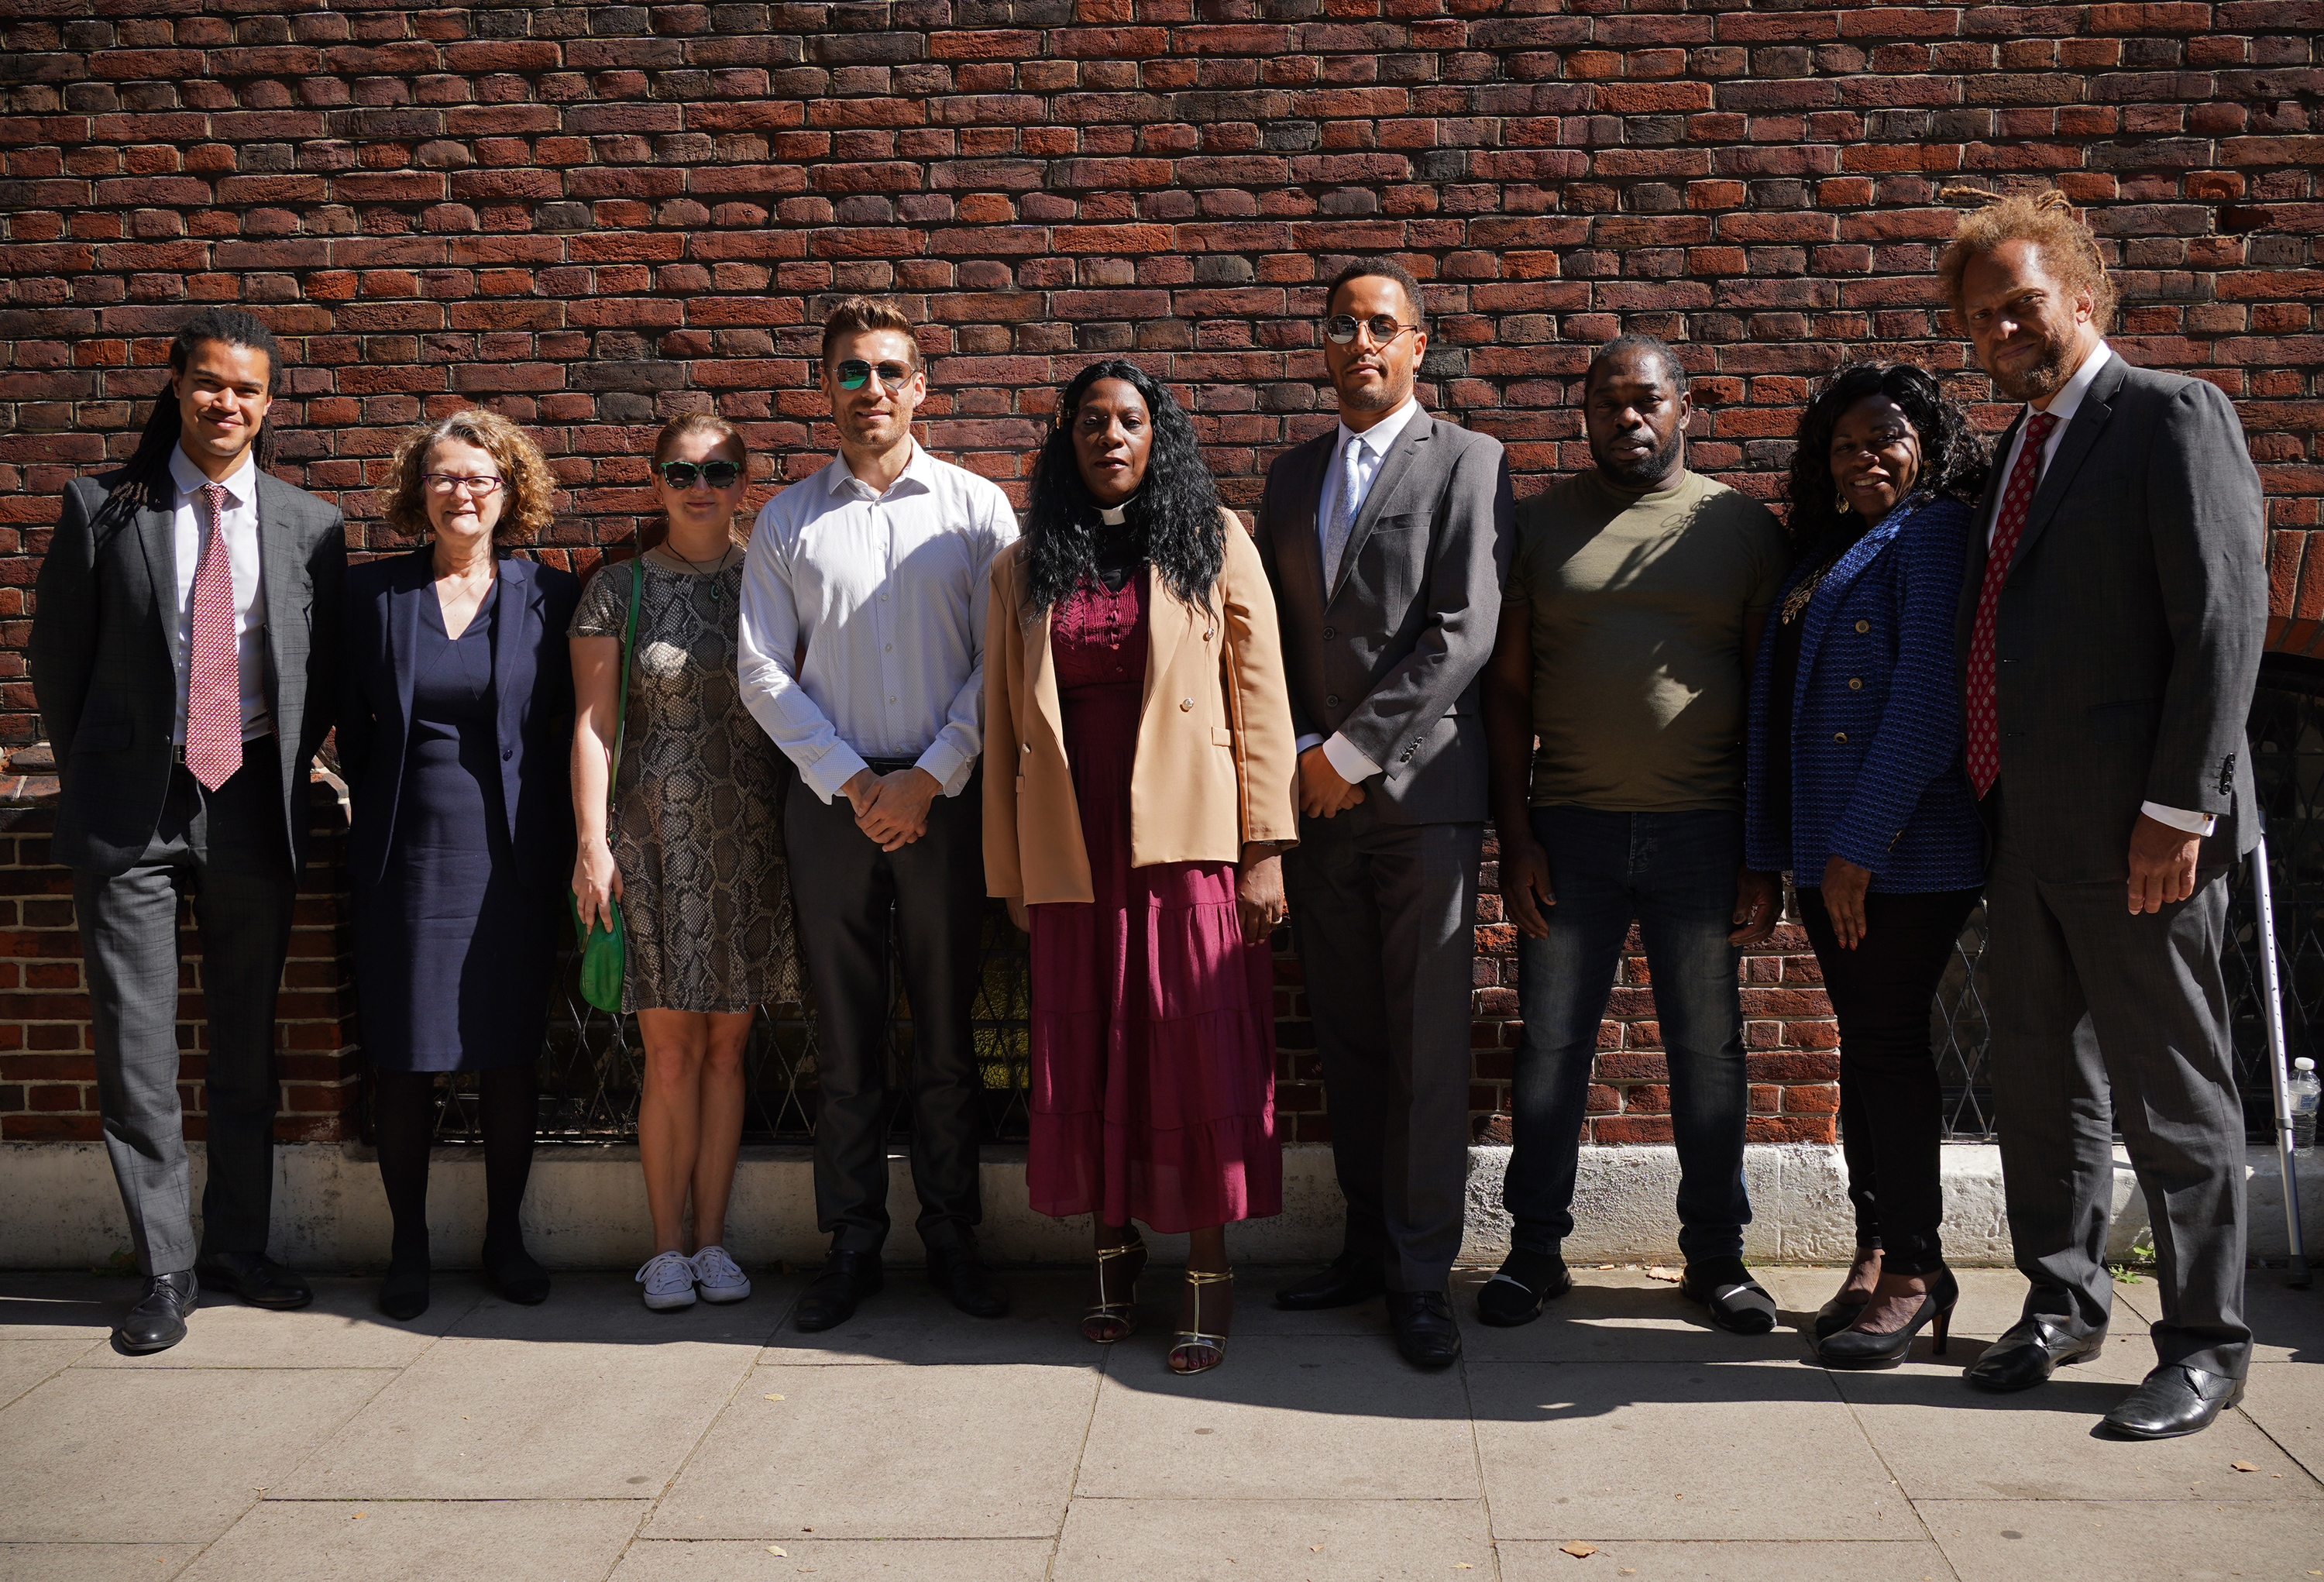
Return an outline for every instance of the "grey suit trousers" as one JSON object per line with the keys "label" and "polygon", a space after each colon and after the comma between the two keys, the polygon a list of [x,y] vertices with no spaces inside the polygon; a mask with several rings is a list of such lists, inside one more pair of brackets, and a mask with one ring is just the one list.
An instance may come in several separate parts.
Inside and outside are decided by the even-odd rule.
{"label": "grey suit trousers", "polygon": [[1383,819],[1377,797],[1333,818],[1301,819],[1300,844],[1285,856],[1294,925],[1323,1074],[1337,1177],[1347,1203],[1344,1254],[1379,1259],[1388,1290],[1413,1292],[1443,1291],[1461,1246],[1468,1159],[1471,1009],[1481,822],[1399,823]]}
{"label": "grey suit trousers", "polygon": [[208,1175],[202,1205],[201,1253],[264,1252],[269,1230],[276,1089],[273,1053],[276,1002],[289,941],[296,886],[284,831],[278,751],[271,736],[248,744],[245,765],[212,793],[181,766],[174,769],[160,823],[139,860],[118,876],[76,871],[75,900],[90,995],[103,1132],[142,1269],[149,1277],[191,1269],[198,1258],[179,1092],[180,899],[190,899],[202,945],[200,984],[208,1028],[205,1085]]}
{"label": "grey suit trousers", "polygon": [[1991,1072],[2015,1263],[2032,1283],[2024,1311],[2055,1316],[2081,1334],[2107,1325],[2113,1285],[2105,1264],[2113,1171],[2111,1131],[2118,1125],[2152,1217],[2163,1316],[2151,1330],[2159,1365],[2185,1364],[2231,1378],[2245,1375],[2252,1338],[2243,1317],[2246,1233],[2244,1120],[2234,1077],[2221,954],[2227,902],[2225,868],[2199,870],[2194,894],[2153,914],[2130,915],[2123,881],[2052,884],[2034,878],[2001,785],[1995,865],[1986,890]]}

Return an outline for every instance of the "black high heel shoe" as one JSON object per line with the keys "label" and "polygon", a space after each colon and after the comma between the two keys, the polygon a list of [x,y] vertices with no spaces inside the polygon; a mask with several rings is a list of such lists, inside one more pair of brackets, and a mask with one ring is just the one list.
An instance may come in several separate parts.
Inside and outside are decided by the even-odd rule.
{"label": "black high heel shoe", "polygon": [[[1818,1343],[1832,1335],[1851,1327],[1868,1303],[1869,1296],[1852,1299],[1843,1293],[1822,1305],[1815,1316],[1813,1337]],[[1852,1261],[1850,1278],[1865,1264],[1877,1262],[1880,1255],[1880,1249],[1858,1247]]]}
{"label": "black high heel shoe", "polygon": [[1950,1315],[1959,1299],[1959,1286],[1950,1269],[1937,1270],[1908,1323],[1891,1332],[1871,1332],[1850,1327],[1818,1342],[1817,1359],[1826,1366],[1845,1367],[1874,1366],[1900,1362],[1909,1354],[1914,1337],[1924,1326],[1932,1328],[1932,1355],[1942,1356],[1947,1349]]}

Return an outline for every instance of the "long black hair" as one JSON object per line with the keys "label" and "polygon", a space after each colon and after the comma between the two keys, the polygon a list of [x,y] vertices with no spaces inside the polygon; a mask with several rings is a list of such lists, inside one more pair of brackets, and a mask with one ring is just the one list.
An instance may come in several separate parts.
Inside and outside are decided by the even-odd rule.
{"label": "long black hair", "polygon": [[[280,392],[282,356],[272,332],[254,316],[235,309],[214,307],[201,310],[184,322],[172,338],[167,361],[173,378],[184,373],[197,347],[213,341],[262,351],[269,360],[268,395]],[[181,413],[173,384],[165,384],[155,398],[135,450],[126,463],[115,488],[137,487],[150,495],[171,488],[170,458],[181,436]],[[262,469],[271,467],[273,458],[274,431],[271,418],[262,422],[254,445],[254,460]]]}
{"label": "long black hair", "polygon": [[1108,360],[1086,366],[1066,387],[1059,399],[1053,427],[1038,457],[1025,533],[1025,618],[1031,620],[1065,597],[1097,566],[1098,508],[1080,474],[1073,437],[1078,407],[1090,388],[1102,380],[1120,380],[1138,390],[1153,420],[1152,441],[1142,486],[1128,506],[1125,523],[1142,538],[1145,556],[1171,594],[1190,606],[1206,606],[1224,560],[1222,524],[1215,482],[1200,454],[1191,420],[1161,384],[1130,361]]}
{"label": "long black hair", "polygon": [[1973,504],[1983,487],[1989,467],[1986,451],[1964,409],[1946,396],[1931,375],[1911,364],[1873,361],[1845,365],[1828,379],[1800,418],[1791,465],[1789,531],[1796,550],[1804,555],[1842,525],[1843,514],[1836,506],[1838,489],[1831,467],[1831,445],[1839,421],[1853,405],[1873,395],[1886,396],[1904,412],[1919,435],[1921,462],[1913,494],[1945,494]]}

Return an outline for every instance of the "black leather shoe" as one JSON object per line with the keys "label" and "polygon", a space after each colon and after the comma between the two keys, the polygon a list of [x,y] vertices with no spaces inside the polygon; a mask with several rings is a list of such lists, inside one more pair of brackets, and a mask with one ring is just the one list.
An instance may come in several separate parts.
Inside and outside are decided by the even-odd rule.
{"label": "black leather shoe", "polygon": [[407,1322],[423,1314],[429,1305],[431,1272],[429,1247],[423,1243],[408,1244],[392,1250],[391,1262],[376,1300],[379,1311],[394,1321]]}
{"label": "black leather shoe", "polygon": [[1010,1307],[1008,1295],[984,1266],[973,1246],[930,1247],[927,1274],[931,1284],[945,1294],[958,1309],[981,1318],[1004,1316]]}
{"label": "black leather shoe", "polygon": [[[1949,1269],[1940,1268],[1930,1275],[1927,1291],[1918,1298],[1913,1316],[1898,1329],[1883,1332],[1869,1331],[1851,1326],[1818,1341],[1817,1360],[1831,1367],[1868,1367],[1899,1363],[1908,1355],[1914,1337],[1923,1326],[1932,1326],[1932,1355],[1942,1355],[1947,1349],[1950,1322],[1959,1297],[1958,1282]],[[1870,1309],[1868,1302],[1858,1316]]]}
{"label": "black leather shoe", "polygon": [[1378,1257],[1343,1254],[1318,1274],[1277,1290],[1273,1300],[1278,1309],[1297,1311],[1323,1310],[1354,1305],[1383,1293],[1385,1283]]}
{"label": "black leather shoe", "polygon": [[823,1272],[803,1293],[794,1317],[795,1328],[803,1332],[817,1332],[832,1328],[852,1317],[859,1302],[883,1289],[884,1274],[881,1255],[877,1251],[833,1251]]}
{"label": "black leather shoe", "polygon": [[2099,1354],[2106,1337],[2105,1329],[2078,1336],[2057,1316],[2038,1313],[2023,1318],[1996,1341],[1963,1374],[1966,1381],[1976,1387],[1997,1392],[2019,1392],[2044,1383],[2058,1367],[2087,1360]]}
{"label": "black leather shoe", "polygon": [[1516,1327],[1531,1321],[1540,1314],[1545,1302],[1570,1292],[1573,1283],[1569,1269],[1560,1254],[1513,1250],[1492,1279],[1478,1291],[1477,1312],[1481,1322],[1497,1327]]}
{"label": "black leather shoe", "polygon": [[1736,1334],[1750,1336],[1768,1333],[1774,1328],[1779,1312],[1772,1296],[1756,1281],[1739,1258],[1722,1258],[1687,1263],[1679,1287],[1683,1295],[1707,1307],[1715,1326]]}
{"label": "black leather shoe", "polygon": [[187,1332],[185,1316],[197,1306],[200,1281],[191,1271],[148,1278],[142,1299],[131,1309],[113,1335],[116,1350],[130,1355],[143,1355],[167,1349],[183,1339]]}
{"label": "black leather shoe", "polygon": [[2246,1383],[2184,1365],[2166,1365],[2152,1370],[2142,1383],[2104,1417],[2101,1427],[2113,1435],[2137,1439],[2158,1439],[2190,1435],[2209,1427],[2223,1411],[2238,1403],[2244,1397]]}
{"label": "black leather shoe", "polygon": [[549,1273],[530,1256],[520,1236],[506,1244],[496,1243],[488,1236],[482,1251],[482,1262],[492,1286],[503,1300],[520,1305],[539,1305],[549,1296],[552,1285]]}
{"label": "black leather shoe", "polygon": [[208,1289],[231,1292],[252,1305],[272,1309],[293,1309],[308,1306],[313,1300],[312,1290],[303,1277],[256,1253],[216,1253],[198,1259],[195,1271],[203,1285]]}
{"label": "black leather shoe", "polygon": [[1411,1365],[1434,1372],[1450,1366],[1462,1355],[1462,1337],[1448,1298],[1442,1292],[1388,1292],[1386,1297],[1398,1351]]}

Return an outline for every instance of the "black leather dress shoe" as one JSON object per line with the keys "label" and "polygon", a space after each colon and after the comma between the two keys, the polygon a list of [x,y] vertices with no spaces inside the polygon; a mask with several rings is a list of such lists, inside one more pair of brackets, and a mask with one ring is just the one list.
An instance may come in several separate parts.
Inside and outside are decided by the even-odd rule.
{"label": "black leather dress shoe", "polygon": [[197,1306],[200,1284],[195,1272],[189,1271],[148,1278],[143,1293],[114,1332],[115,1349],[128,1355],[142,1355],[167,1349],[184,1338],[187,1329],[184,1317]]}
{"label": "black leather dress shoe", "polygon": [[1496,1275],[1478,1291],[1477,1314],[1482,1322],[1498,1327],[1516,1327],[1531,1321],[1540,1314],[1545,1302],[1568,1293],[1573,1286],[1571,1273],[1561,1255],[1513,1249]]}
{"label": "black leather dress shoe", "polygon": [[314,1300],[311,1289],[303,1277],[256,1253],[217,1253],[198,1259],[195,1271],[204,1287],[232,1293],[252,1305],[272,1309],[292,1309],[305,1307]]}
{"label": "black leather dress shoe", "polygon": [[2055,1315],[2037,1314],[2020,1319],[1963,1373],[1966,1381],[1976,1387],[1997,1392],[2020,1392],[2045,1382],[2058,1367],[2082,1362],[2097,1355],[2105,1342],[2105,1329],[2078,1335]]}
{"label": "black leather dress shoe", "polygon": [[2101,1427],[2111,1434],[2129,1439],[2155,1439],[2189,1436],[2209,1427],[2221,1412],[2243,1400],[2246,1383],[2184,1365],[2166,1365],[2153,1369],[2135,1390],[2105,1415]]}
{"label": "black leather dress shoe", "polygon": [[1398,1350],[1410,1365],[1432,1372],[1448,1367],[1462,1356],[1462,1337],[1448,1298],[1442,1292],[1388,1292],[1386,1296]]}
{"label": "black leather dress shoe", "polygon": [[795,1328],[803,1332],[817,1332],[832,1328],[852,1317],[861,1300],[880,1291],[885,1281],[881,1254],[876,1251],[833,1251],[822,1272],[803,1293],[794,1317]]}
{"label": "black leather dress shoe", "polygon": [[1354,1305],[1382,1293],[1386,1287],[1378,1258],[1344,1254],[1317,1274],[1277,1290],[1273,1300],[1278,1309],[1297,1311],[1323,1310]]}
{"label": "black leather dress shoe", "polygon": [[930,1248],[927,1276],[932,1285],[945,1293],[958,1309],[978,1318],[998,1318],[1009,1312],[1010,1300],[1006,1291],[993,1278],[973,1246]]}

